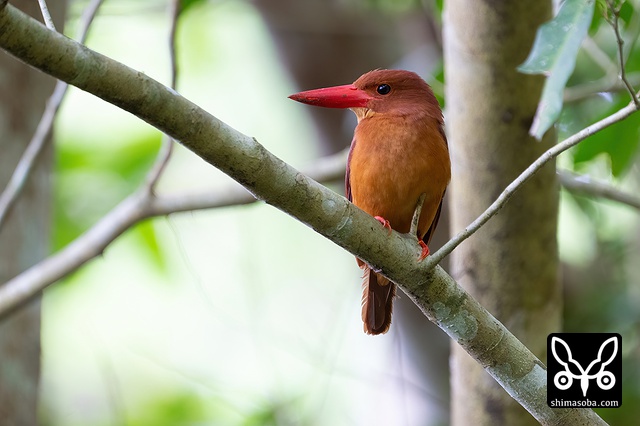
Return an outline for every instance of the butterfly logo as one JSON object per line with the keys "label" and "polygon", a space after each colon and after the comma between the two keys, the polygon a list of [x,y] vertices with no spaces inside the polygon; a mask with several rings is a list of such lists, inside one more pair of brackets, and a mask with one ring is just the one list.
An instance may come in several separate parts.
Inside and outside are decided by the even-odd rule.
{"label": "butterfly logo", "polygon": [[[565,390],[571,387],[574,379],[579,380],[583,395],[585,398],[589,386],[590,380],[595,379],[599,388],[603,390],[609,390],[615,385],[616,381],[614,374],[604,369],[614,360],[619,349],[617,337],[612,337],[603,342],[599,349],[597,358],[593,361],[584,369],[579,362],[574,359],[571,350],[566,342],[559,337],[553,336],[551,340],[551,347],[552,353],[556,361],[564,367],[564,371],[558,372],[554,377],[554,383],[557,389],[561,390]],[[612,354],[606,360],[602,360],[605,353],[605,347],[612,345]],[[562,359],[565,354],[568,359]],[[574,372],[579,370],[579,375]],[[562,347],[564,351],[560,350]]]}

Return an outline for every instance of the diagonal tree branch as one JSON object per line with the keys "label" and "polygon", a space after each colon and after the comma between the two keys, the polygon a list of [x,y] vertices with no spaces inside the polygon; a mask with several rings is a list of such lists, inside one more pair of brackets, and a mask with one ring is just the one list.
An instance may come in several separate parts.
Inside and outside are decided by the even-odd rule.
{"label": "diagonal tree branch", "polygon": [[[253,139],[241,134],[166,87],[148,77],[47,29],[1,0],[0,5],[0,47],[27,63],[72,84],[130,112],[179,141],[191,150],[238,181],[258,198],[288,213],[345,249],[365,260],[399,285],[430,319],[441,327],[475,359],[521,404],[542,424],[605,424],[593,411],[586,409],[550,409],[546,403],[546,368],[533,354],[440,268],[417,260],[420,250],[413,239],[394,232],[389,238],[376,220],[333,192],[305,176],[270,153]],[[126,228],[126,221],[117,219],[128,214],[141,219],[145,213],[137,208],[145,203],[146,195],[133,195],[118,207],[112,224],[101,222],[95,233],[122,233]],[[27,275],[37,280],[38,274],[33,268],[0,288],[0,301],[26,290],[20,286],[20,277]],[[68,250],[78,256],[84,255],[73,242],[69,247],[45,261],[54,268],[50,260]]]}

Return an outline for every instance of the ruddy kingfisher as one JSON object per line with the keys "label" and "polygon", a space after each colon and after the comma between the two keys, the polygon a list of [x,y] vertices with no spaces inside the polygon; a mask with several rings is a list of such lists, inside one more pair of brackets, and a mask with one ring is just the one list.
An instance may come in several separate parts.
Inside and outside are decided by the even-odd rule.
{"label": "ruddy kingfisher", "polygon": [[[345,190],[347,198],[361,209],[373,216],[385,227],[408,234],[419,197],[426,194],[419,219],[416,236],[422,248],[421,261],[429,254],[428,246],[440,217],[445,190],[450,180],[450,160],[441,108],[429,85],[415,73],[402,70],[374,70],[361,76],[352,84],[306,91],[290,95],[291,99],[307,104],[332,108],[350,108],[355,114],[358,122],[351,145],[346,168]],[[374,335],[387,332],[391,323],[393,301],[397,285],[375,272],[363,260],[355,259],[363,272],[362,318],[365,332]]]}

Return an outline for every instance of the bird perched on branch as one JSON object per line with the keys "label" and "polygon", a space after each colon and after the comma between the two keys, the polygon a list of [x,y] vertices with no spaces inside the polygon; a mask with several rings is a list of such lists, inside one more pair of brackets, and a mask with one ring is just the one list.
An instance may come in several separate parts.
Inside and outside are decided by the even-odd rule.
{"label": "bird perched on branch", "polygon": [[[419,218],[416,236],[422,248],[421,261],[429,254],[428,245],[438,222],[445,190],[450,180],[450,162],[441,109],[429,85],[415,73],[402,70],[374,70],[363,75],[352,84],[305,91],[289,96],[294,100],[312,105],[333,108],[349,108],[355,113],[358,121],[351,146],[346,169],[346,196],[354,204],[380,221],[384,227],[403,233],[409,233],[416,204],[421,195],[425,194],[424,204]],[[390,327],[396,285],[380,274],[376,273],[363,260],[357,259],[358,264],[364,272],[363,280],[362,315],[365,333],[384,334]]]}

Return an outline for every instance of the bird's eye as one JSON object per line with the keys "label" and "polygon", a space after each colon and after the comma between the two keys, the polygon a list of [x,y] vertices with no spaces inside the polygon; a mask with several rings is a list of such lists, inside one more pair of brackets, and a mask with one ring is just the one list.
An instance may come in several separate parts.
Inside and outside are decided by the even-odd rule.
{"label": "bird's eye", "polygon": [[391,87],[387,84],[382,84],[378,86],[376,90],[378,94],[384,95],[388,94],[391,90]]}

